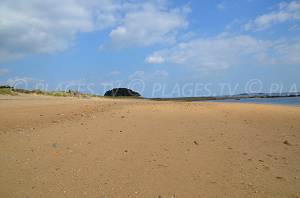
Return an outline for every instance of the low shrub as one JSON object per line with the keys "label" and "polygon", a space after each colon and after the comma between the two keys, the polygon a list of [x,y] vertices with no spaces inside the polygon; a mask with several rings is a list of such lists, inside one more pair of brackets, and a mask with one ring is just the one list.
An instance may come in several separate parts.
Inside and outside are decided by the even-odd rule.
{"label": "low shrub", "polygon": [[0,95],[12,95],[14,96],[19,95],[15,92],[14,92],[10,89],[2,89],[4,88],[0,89]]}

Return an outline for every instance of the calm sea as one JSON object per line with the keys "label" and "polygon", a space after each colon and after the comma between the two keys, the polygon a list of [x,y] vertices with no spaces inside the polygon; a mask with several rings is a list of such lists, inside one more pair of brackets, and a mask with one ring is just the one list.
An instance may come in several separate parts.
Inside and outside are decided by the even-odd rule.
{"label": "calm sea", "polygon": [[224,102],[237,103],[241,103],[260,104],[270,104],[288,106],[300,106],[300,97],[284,97],[280,98],[248,98],[237,100],[233,99],[223,100],[215,100],[199,101],[202,102]]}

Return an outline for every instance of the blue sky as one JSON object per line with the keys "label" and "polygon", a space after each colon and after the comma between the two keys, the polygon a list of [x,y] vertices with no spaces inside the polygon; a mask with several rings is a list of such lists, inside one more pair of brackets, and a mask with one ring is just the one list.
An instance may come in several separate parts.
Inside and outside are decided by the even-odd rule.
{"label": "blue sky", "polygon": [[57,90],[79,89],[83,92],[103,95],[111,87],[128,87],[140,92],[145,97],[171,97],[215,95],[250,92],[288,92],[300,91],[300,1],[256,0],[199,1],[151,0],[147,1],[133,0],[67,0],[63,1],[53,0],[36,1],[32,0],[1,0],[0,5],[0,83],[28,89]]}

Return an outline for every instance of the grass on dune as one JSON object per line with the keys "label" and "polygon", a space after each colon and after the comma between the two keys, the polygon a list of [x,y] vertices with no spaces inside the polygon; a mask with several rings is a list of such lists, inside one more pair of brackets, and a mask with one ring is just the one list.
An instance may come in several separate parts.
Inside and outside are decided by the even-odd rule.
{"label": "grass on dune", "polygon": [[10,95],[14,96],[19,95],[15,92],[14,92],[10,89],[0,89],[0,95]]}

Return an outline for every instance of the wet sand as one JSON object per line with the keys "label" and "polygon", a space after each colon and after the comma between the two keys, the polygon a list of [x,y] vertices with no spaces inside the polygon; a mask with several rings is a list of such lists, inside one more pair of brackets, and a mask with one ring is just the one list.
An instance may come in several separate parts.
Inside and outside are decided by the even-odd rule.
{"label": "wet sand", "polygon": [[187,102],[160,102],[143,100],[111,99],[99,98],[95,99],[62,98],[38,96],[0,96],[0,197],[169,197],[300,197],[300,108],[270,105]]}

